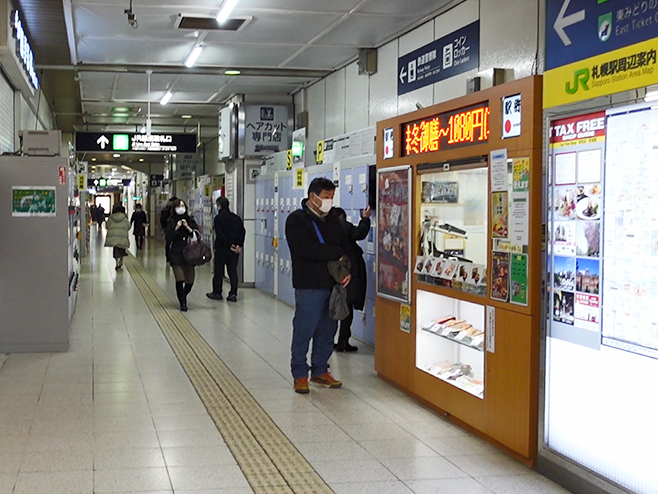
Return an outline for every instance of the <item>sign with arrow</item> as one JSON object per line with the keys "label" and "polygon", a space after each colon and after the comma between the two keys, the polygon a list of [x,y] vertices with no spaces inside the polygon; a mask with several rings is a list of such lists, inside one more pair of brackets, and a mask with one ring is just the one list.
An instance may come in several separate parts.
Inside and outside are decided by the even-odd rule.
{"label": "sign with arrow", "polygon": [[187,154],[196,153],[197,149],[197,134],[154,134],[149,135],[138,133],[131,133],[107,132],[103,133],[91,132],[77,132],[75,138],[77,152],[116,152],[168,154],[173,153],[183,153]]}
{"label": "sign with arrow", "polygon": [[609,52],[654,38],[658,35],[658,0],[617,0],[613,1],[603,0],[547,0],[546,21],[546,71],[565,65]]}
{"label": "sign with arrow", "polygon": [[479,67],[479,21],[477,21],[403,56],[398,58],[398,96]]}

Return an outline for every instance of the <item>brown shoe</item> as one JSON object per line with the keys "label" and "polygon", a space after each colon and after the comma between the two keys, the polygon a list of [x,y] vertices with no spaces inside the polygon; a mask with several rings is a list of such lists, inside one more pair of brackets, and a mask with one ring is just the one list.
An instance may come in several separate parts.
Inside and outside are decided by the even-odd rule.
{"label": "brown shoe", "polygon": [[303,394],[308,394],[309,392],[308,378],[304,377],[303,378],[299,378],[294,380],[294,390],[296,393]]}
{"label": "brown shoe", "polygon": [[342,383],[333,377],[329,371],[319,376],[312,376],[310,379],[311,382],[327,386],[329,388],[340,388],[342,385]]}

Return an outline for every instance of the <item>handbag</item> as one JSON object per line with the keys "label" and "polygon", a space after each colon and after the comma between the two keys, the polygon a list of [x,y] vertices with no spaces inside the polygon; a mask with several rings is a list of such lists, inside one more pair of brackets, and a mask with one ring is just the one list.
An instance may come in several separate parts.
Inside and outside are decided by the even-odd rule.
{"label": "handbag", "polygon": [[195,230],[187,239],[187,244],[183,251],[183,259],[185,264],[195,266],[200,266],[210,261],[212,256],[211,249],[201,240],[201,236],[199,232]]}
{"label": "handbag", "polygon": [[340,321],[349,316],[350,312],[347,302],[347,292],[345,287],[341,284],[336,284],[332,290],[329,302],[329,315],[332,320]]}

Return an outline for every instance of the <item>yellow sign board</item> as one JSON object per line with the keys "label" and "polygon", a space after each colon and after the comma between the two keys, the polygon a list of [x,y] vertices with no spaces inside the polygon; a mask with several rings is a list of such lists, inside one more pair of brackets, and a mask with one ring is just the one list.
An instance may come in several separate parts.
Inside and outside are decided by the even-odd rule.
{"label": "yellow sign board", "polygon": [[324,156],[323,158],[324,152],[324,146],[325,140],[321,140],[317,142],[316,164],[322,164],[323,162]]}
{"label": "yellow sign board", "polygon": [[304,189],[304,173],[305,169],[303,168],[297,168],[295,171],[295,176],[293,186],[294,189]]}
{"label": "yellow sign board", "polygon": [[653,85],[658,83],[657,57],[658,47],[658,37],[649,40],[547,71],[544,75],[543,88],[543,102],[544,108],[548,108]]}
{"label": "yellow sign board", "polygon": [[87,179],[85,174],[78,174],[78,190],[85,190],[87,189],[86,184],[87,186]]}
{"label": "yellow sign board", "polygon": [[289,149],[288,148],[287,153],[286,170],[291,170],[292,168],[293,158],[293,154],[291,149]]}

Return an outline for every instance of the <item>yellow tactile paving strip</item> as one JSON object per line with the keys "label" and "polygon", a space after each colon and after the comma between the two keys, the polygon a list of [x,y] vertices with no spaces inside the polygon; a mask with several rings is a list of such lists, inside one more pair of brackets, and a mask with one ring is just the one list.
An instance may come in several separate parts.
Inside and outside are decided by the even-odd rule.
{"label": "yellow tactile paving strip", "polygon": [[181,313],[155,281],[134,257],[128,256],[124,263],[173,350],[252,488],[256,494],[327,494],[333,492],[260,406],[185,317]]}

